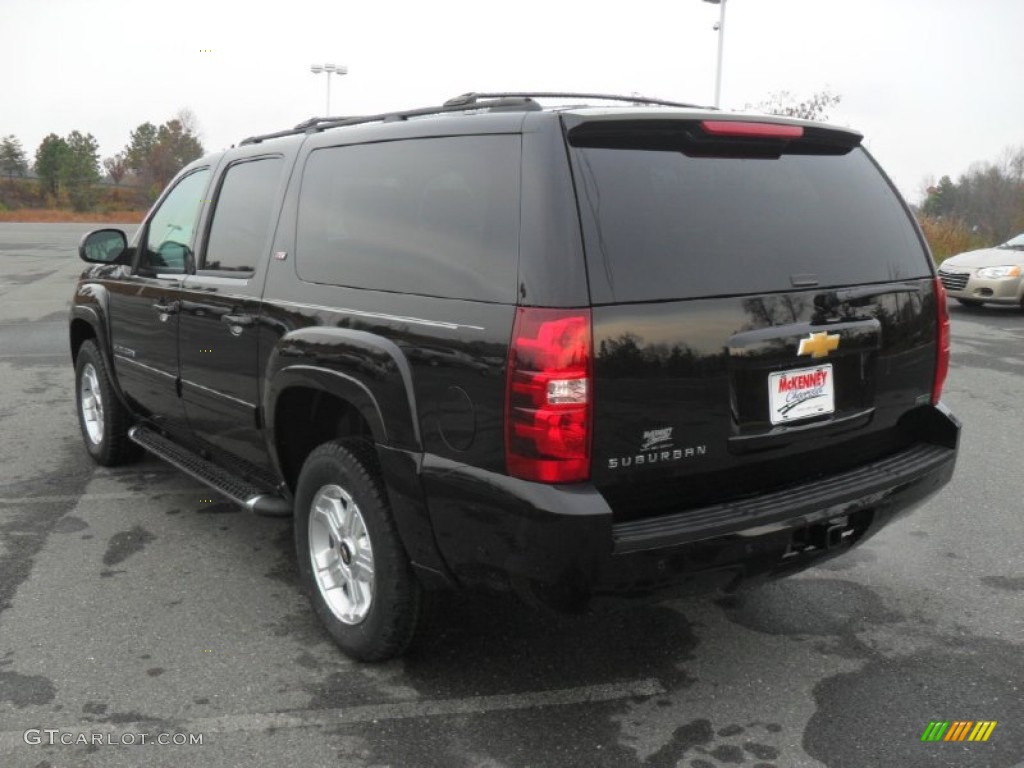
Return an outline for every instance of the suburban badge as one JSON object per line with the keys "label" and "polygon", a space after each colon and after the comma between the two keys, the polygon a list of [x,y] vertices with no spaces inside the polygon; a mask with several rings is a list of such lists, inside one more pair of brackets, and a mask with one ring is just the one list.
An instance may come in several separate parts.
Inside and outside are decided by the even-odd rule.
{"label": "suburban badge", "polygon": [[674,427],[663,427],[643,431],[639,451],[635,454],[608,459],[608,469],[615,469],[653,465],[660,463],[669,463],[706,455],[707,449],[706,445],[699,445],[680,447],[675,447],[672,435]]}

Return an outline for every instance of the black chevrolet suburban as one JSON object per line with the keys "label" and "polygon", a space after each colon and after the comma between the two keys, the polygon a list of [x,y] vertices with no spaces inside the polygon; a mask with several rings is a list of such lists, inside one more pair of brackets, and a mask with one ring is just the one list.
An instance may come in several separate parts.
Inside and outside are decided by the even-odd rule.
{"label": "black chevrolet suburban", "polygon": [[341,648],[356,659],[379,660],[403,653],[423,623],[425,601],[434,590],[458,587],[511,591],[556,610],[577,611],[602,600],[723,589],[791,573],[850,549],[942,487],[953,476],[960,426],[940,401],[950,347],[946,299],[921,232],[896,190],[851,130],[800,120],[730,113],[630,96],[473,93],[432,108],[360,117],[312,119],[290,130],[252,138],[186,166],[163,193],[130,243],[122,231],[102,228],[85,236],[79,250],[88,266],[75,288],[69,323],[78,412],[86,448],[101,465],[123,464],[148,450],[256,513],[293,516],[299,569],[313,607]]}

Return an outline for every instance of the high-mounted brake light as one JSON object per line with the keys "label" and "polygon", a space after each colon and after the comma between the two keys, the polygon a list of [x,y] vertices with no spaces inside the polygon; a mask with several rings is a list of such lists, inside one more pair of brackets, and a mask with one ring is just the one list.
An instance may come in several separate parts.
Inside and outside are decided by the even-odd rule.
{"label": "high-mounted brake light", "polygon": [[702,129],[708,134],[716,136],[762,138],[779,138],[790,139],[801,138],[805,132],[802,126],[785,125],[772,123],[767,123],[735,121],[706,120],[701,122]]}
{"label": "high-mounted brake light", "polygon": [[580,482],[589,478],[592,399],[592,344],[590,311],[585,309],[518,308],[509,351],[506,399],[506,464],[509,475],[530,480],[552,483]]}
{"label": "high-mounted brake light", "polygon": [[951,340],[950,335],[950,320],[948,311],[946,290],[937,277],[934,281],[937,309],[937,326],[938,330],[936,367],[932,393],[932,405],[937,404],[940,400],[942,391],[948,372],[950,357]]}

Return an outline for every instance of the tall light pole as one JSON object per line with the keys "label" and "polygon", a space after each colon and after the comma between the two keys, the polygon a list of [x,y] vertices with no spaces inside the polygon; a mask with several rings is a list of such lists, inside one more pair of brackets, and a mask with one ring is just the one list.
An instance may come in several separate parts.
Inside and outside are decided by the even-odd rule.
{"label": "tall light pole", "polygon": [[313,64],[310,68],[312,73],[317,74],[322,72],[326,74],[327,78],[327,84],[326,111],[325,116],[330,116],[330,92],[331,76],[335,74],[340,76],[347,74],[347,67],[344,65],[336,65],[328,63],[323,65]]}
{"label": "tall light pole", "polygon": [[714,105],[717,109],[720,105],[721,84],[724,44],[725,26],[726,4],[727,0],[703,0],[706,2],[720,5],[720,15],[719,20],[714,28],[718,31],[718,47]]}

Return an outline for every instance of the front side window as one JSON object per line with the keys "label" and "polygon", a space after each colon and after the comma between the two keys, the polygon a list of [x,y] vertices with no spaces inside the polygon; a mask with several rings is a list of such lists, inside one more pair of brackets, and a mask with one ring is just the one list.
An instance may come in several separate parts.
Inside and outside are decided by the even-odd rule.
{"label": "front side window", "polygon": [[207,167],[196,171],[181,179],[163,201],[149,223],[145,245],[139,261],[139,271],[155,273],[185,273],[186,257],[191,249],[204,195],[208,184],[210,172]]}
{"label": "front side window", "polygon": [[306,162],[300,192],[296,249],[298,274],[304,281],[441,297],[504,302],[515,301],[519,235],[519,171],[521,142],[519,135],[481,135],[419,139],[325,148],[313,151]]}
{"label": "front side window", "polygon": [[267,251],[275,217],[275,203],[280,184],[284,162],[280,156],[241,162],[230,167],[224,177],[215,207],[202,270],[251,273]]}

